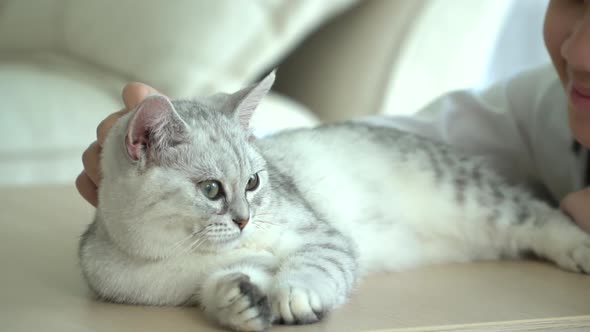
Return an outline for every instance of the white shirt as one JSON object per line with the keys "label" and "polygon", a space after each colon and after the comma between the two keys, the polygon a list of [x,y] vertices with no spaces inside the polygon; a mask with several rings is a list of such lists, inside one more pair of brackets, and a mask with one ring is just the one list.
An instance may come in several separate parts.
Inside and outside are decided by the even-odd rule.
{"label": "white shirt", "polygon": [[370,122],[391,126],[444,142],[470,154],[489,156],[494,167],[510,179],[532,186],[536,191],[555,203],[562,199],[566,194],[584,187],[587,153],[581,151],[575,152],[573,137],[568,126],[567,99],[553,66],[547,65],[536,69],[524,72],[508,80],[499,83],[480,91],[474,90],[453,92],[438,98],[412,117],[384,117],[369,119]]}

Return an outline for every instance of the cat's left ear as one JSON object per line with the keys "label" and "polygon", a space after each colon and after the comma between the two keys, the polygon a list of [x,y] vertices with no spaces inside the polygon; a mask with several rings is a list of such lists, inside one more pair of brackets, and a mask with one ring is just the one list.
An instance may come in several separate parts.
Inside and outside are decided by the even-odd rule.
{"label": "cat's left ear", "polygon": [[248,131],[250,120],[255,110],[258,106],[263,98],[270,90],[275,80],[275,69],[259,82],[248,87],[240,90],[229,96],[229,103],[225,105],[231,113],[238,119],[243,129]]}
{"label": "cat's left ear", "polygon": [[144,99],[136,108],[129,122],[127,134],[125,141],[128,154],[133,161],[138,161],[145,155],[152,157],[169,147],[174,146],[186,140],[186,135],[188,130],[188,126],[178,114],[174,108],[171,101],[166,97],[162,95],[151,95]]}

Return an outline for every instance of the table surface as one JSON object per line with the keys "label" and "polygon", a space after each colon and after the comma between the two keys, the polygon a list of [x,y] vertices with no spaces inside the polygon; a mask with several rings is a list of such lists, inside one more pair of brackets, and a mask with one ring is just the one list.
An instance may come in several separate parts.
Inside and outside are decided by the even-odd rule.
{"label": "table surface", "polygon": [[[81,277],[76,254],[79,236],[92,217],[93,209],[78,196],[73,187],[46,187],[31,188],[0,188],[0,329],[8,331],[173,331],[219,331],[195,308],[173,308],[130,306],[96,302],[91,298]],[[348,303],[331,314],[321,323],[307,326],[275,327],[272,331],[365,331],[389,329],[403,331],[464,331],[458,327],[440,327],[445,325],[493,323],[480,325],[476,331],[492,325],[494,331],[514,331],[518,328],[498,329],[501,324],[527,325],[527,322],[499,323],[512,321],[535,320],[529,324],[545,324],[571,327],[567,331],[590,331],[590,317],[573,317],[590,315],[590,277],[563,271],[551,265],[539,262],[489,262],[427,267],[399,273],[377,274],[366,278]]]}

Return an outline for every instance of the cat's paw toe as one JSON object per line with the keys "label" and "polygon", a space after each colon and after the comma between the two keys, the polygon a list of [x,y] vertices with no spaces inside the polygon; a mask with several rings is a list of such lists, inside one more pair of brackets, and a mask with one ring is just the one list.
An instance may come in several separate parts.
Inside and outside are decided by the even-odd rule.
{"label": "cat's paw toe", "polygon": [[320,297],[314,292],[307,289],[291,287],[286,287],[277,290],[273,302],[273,314],[276,322],[283,324],[308,324],[316,322],[322,319],[325,313],[325,310],[322,305]]}
{"label": "cat's paw toe", "polygon": [[575,271],[590,274],[590,242],[581,245],[572,250],[571,254],[571,258],[575,265]]}
{"label": "cat's paw toe", "polygon": [[559,266],[564,269],[575,272],[590,274],[590,241],[585,241],[571,246],[557,255],[554,256],[552,260]]}
{"label": "cat's paw toe", "polygon": [[241,331],[261,331],[270,327],[272,322],[272,313],[268,297],[255,284],[251,283],[248,276],[244,275],[233,276],[231,281],[224,291],[218,309],[222,318],[223,316],[224,324],[233,329]]}

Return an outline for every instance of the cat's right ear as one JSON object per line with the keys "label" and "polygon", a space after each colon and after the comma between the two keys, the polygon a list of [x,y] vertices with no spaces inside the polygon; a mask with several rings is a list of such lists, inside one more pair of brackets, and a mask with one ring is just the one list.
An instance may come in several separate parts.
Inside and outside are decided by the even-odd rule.
{"label": "cat's right ear", "polygon": [[126,149],[129,156],[132,160],[137,161],[147,154],[154,151],[158,151],[177,144],[184,140],[189,126],[182,120],[175,110],[170,100],[166,97],[162,95],[152,95],[143,100],[137,107],[129,123],[128,130],[125,140]]}
{"label": "cat's right ear", "polygon": [[275,71],[273,70],[259,82],[238,91],[230,95],[230,97],[225,106],[226,111],[229,111],[237,119],[244,130],[248,130],[250,120],[252,117],[255,110],[270,90],[275,80]]}

